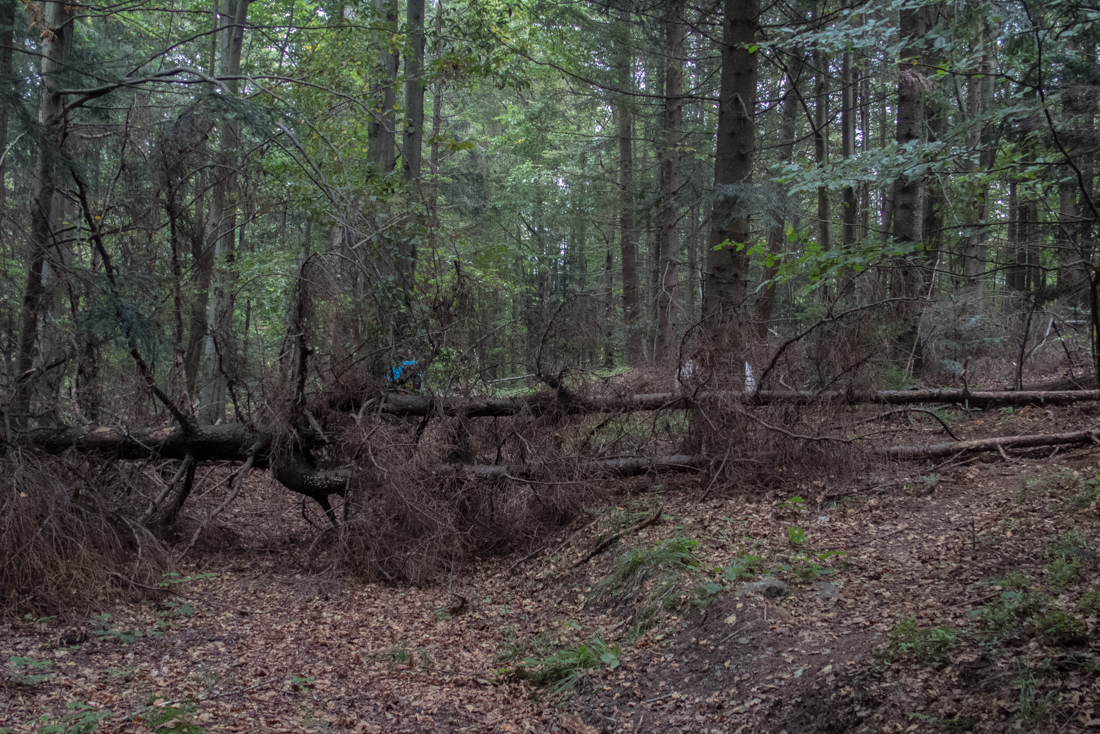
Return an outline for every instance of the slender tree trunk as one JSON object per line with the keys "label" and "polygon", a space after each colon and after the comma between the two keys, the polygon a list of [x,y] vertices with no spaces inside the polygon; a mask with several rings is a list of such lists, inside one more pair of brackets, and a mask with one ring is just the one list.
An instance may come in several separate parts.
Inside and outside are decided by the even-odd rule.
{"label": "slender tree trunk", "polygon": [[676,362],[678,351],[678,342],[676,326],[677,290],[680,275],[679,270],[680,245],[679,228],[681,213],[678,196],[682,183],[680,147],[682,137],[683,73],[683,61],[686,27],[679,16],[678,6],[674,6],[666,23],[665,95],[661,121],[660,179],[661,199],[658,227],[659,255],[659,283],[656,357],[659,364],[670,365]]}
{"label": "slender tree trunk", "polygon": [[[942,250],[943,238],[943,209],[945,204],[942,186],[935,179],[925,183],[922,199],[922,243],[924,247],[923,258],[924,271],[921,277],[922,295],[932,297],[936,281],[934,277]],[[943,139],[946,126],[944,105],[932,95],[924,95],[924,104],[925,136],[930,143]],[[938,69],[943,63],[942,55],[936,49],[929,49],[923,55],[923,66],[927,69]],[[930,27],[934,24],[930,18],[926,27]]]}
{"label": "slender tree trunk", "polygon": [[[1021,242],[1026,232],[1026,205],[1020,205],[1016,182],[1013,180],[1009,182],[1007,244],[1009,264],[1006,270],[1005,281],[1009,302],[1014,299],[1014,294],[1024,290],[1026,286],[1026,272],[1023,266],[1022,247]],[[1011,308],[1007,301],[1006,308]]]}
{"label": "slender tree trunk", "polygon": [[[856,82],[853,55],[852,51],[845,51],[842,61],[842,97],[841,118],[842,158],[849,159],[855,157],[856,152],[855,141],[857,109],[856,102]],[[856,242],[859,211],[855,186],[846,185],[842,193],[842,219],[841,242],[843,246],[849,247]]]}
{"label": "slender tree trunk", "polygon": [[[979,61],[974,75],[969,79],[967,100],[968,116],[975,122],[968,143],[971,153],[971,161],[968,167],[971,172],[988,171],[992,168],[995,150],[993,144],[995,129],[992,123],[979,124],[975,121],[980,120],[993,103],[994,68],[991,54],[986,50]],[[978,226],[973,234],[968,238],[964,258],[964,291],[969,298],[981,301],[987,256],[988,224],[991,208],[989,204],[990,188],[988,183],[983,183],[973,198],[972,205]],[[987,24],[982,30],[980,41],[984,48],[989,42],[989,29]]]}
{"label": "slender tree trunk", "polygon": [[[407,22],[411,52],[405,58],[406,87],[405,124],[402,158],[402,170],[405,178],[410,184],[417,207],[421,206],[421,180],[424,116],[424,87],[421,76],[424,60],[425,41],[424,18],[425,0],[407,0]],[[399,283],[405,295],[406,309],[410,308],[414,289],[417,252],[414,239],[409,238],[402,251],[397,254],[398,262]],[[419,221],[423,222],[423,216],[418,216]]]}
{"label": "slender tree trunk", "polygon": [[1028,231],[1024,242],[1025,248],[1025,259],[1027,272],[1026,289],[1031,293],[1033,298],[1038,298],[1045,285],[1045,274],[1040,265],[1040,243],[1042,226],[1039,220],[1039,203],[1037,199],[1032,198],[1028,200]]}
{"label": "slender tree trunk", "polygon": [[[829,72],[830,60],[827,54],[819,50],[813,53],[813,63],[816,70],[814,126],[815,157],[818,168],[827,168],[829,160],[828,140],[829,134]],[[818,243],[822,251],[830,251],[832,246],[831,206],[829,189],[825,186],[820,186],[817,192]]]}
{"label": "slender tree trunk", "polygon": [[628,365],[635,366],[641,363],[643,354],[640,291],[638,268],[638,243],[635,223],[634,196],[633,104],[629,94],[633,89],[633,61],[626,36],[629,31],[629,11],[623,11],[620,16],[620,32],[624,35],[617,40],[617,82],[621,93],[613,95],[613,103],[616,121],[619,146],[620,232],[620,249],[622,262],[624,323],[626,332],[625,360]]}
{"label": "slender tree trunk", "polygon": [[607,236],[606,241],[605,263],[604,270],[604,286],[605,290],[604,307],[604,321],[605,343],[603,364],[606,369],[611,369],[615,367],[614,308],[614,259],[613,242],[611,238]]}
{"label": "slender tree trunk", "polygon": [[[235,258],[237,230],[236,175],[237,157],[240,146],[240,126],[226,121],[221,126],[216,176],[208,228],[208,249],[212,250],[215,274],[214,284],[208,309],[205,345],[197,416],[200,423],[213,424],[225,417],[227,398],[227,358],[232,339],[232,322],[236,276]],[[222,0],[221,57],[221,74],[231,79],[226,84],[229,94],[237,94],[240,82],[231,78],[239,76],[245,24],[250,0]]]}
{"label": "slender tree trunk", "polygon": [[43,132],[36,160],[30,206],[29,250],[20,317],[20,330],[16,354],[15,377],[19,381],[11,403],[11,414],[16,425],[25,426],[31,422],[32,397],[41,378],[40,369],[44,365],[36,363],[44,313],[49,296],[47,285],[49,252],[53,246],[52,218],[55,196],[64,164],[65,116],[62,97],[59,93],[63,86],[64,69],[72,43],[74,13],[72,7],[59,2],[43,2],[40,42],[42,85],[40,92],[38,122]]}
{"label": "slender tree trunk", "polygon": [[715,167],[716,208],[729,213],[722,221],[715,221],[710,237],[703,309],[703,316],[716,376],[726,374],[733,389],[739,389],[744,383],[744,307],[747,291],[748,254],[746,246],[750,235],[750,220],[743,202],[751,183],[755,149],[754,117],[757,97],[757,66],[759,55],[751,50],[759,31],[760,0],[725,0],[721,60],[721,73]]}
{"label": "slender tree trunk", "polygon": [[[442,97],[444,85],[443,77],[438,77],[432,84],[432,97],[433,103],[432,128],[429,158],[430,180],[430,189],[428,195],[429,226],[432,234],[434,247],[434,238],[439,228],[438,215],[439,179],[441,159],[440,137],[442,122]],[[442,38],[443,0],[438,1],[434,22],[435,38]]]}
{"label": "slender tree trunk", "polygon": [[[780,186],[775,194],[774,205],[769,212],[769,220],[767,224],[767,251],[773,259],[771,265],[765,264],[762,276],[765,284],[758,292],[755,304],[754,324],[757,338],[760,342],[766,342],[768,327],[774,307],[777,291],[774,280],[782,263],[779,256],[785,250],[787,217],[790,200],[785,188]],[[796,59],[790,66],[786,93],[783,100],[780,136],[781,141],[777,154],[781,163],[788,164],[793,155],[799,106],[797,86],[801,79],[804,63],[802,49],[795,51]]]}
{"label": "slender tree trunk", "polygon": [[[14,29],[16,21],[17,0],[0,0],[0,88],[7,89],[14,88],[15,79],[13,73]],[[0,155],[8,149],[9,105],[6,99],[0,99]],[[0,222],[6,210],[7,189],[6,185],[7,155],[0,164]]]}

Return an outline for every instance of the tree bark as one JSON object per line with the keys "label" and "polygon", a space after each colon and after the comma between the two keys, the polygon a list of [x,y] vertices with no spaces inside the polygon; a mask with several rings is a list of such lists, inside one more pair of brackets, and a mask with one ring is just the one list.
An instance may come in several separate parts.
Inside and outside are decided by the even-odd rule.
{"label": "tree bark", "polygon": [[[405,60],[406,87],[405,92],[405,124],[402,157],[402,172],[411,189],[417,208],[422,205],[422,195],[421,182],[425,92],[421,76],[424,62],[425,36],[424,24],[425,0],[407,0],[407,23],[411,53],[407,54]],[[414,290],[417,252],[414,239],[410,237],[400,245],[401,249],[396,255],[399,284],[404,294],[407,310],[411,306]],[[422,214],[416,218],[422,225],[424,218]]]}
{"label": "tree bark", "polygon": [[64,166],[65,116],[62,96],[58,93],[63,86],[63,73],[72,42],[74,13],[72,6],[57,2],[44,2],[40,43],[42,85],[40,93],[38,121],[43,133],[36,159],[30,206],[29,249],[20,317],[20,329],[16,352],[15,374],[17,381],[11,403],[11,414],[16,426],[30,425],[32,400],[43,371],[36,361],[43,323],[41,318],[50,295],[47,283],[49,268],[49,251],[53,247],[52,216],[61,170]]}
{"label": "tree bark", "polygon": [[[17,0],[0,0],[0,86],[5,89],[12,89],[15,81],[13,74],[14,29],[16,21]],[[9,102],[5,99],[0,99],[0,155],[7,151],[9,123]],[[6,185],[7,155],[0,164],[0,217],[6,210],[6,200],[7,192]]]}
{"label": "tree bark", "polygon": [[[813,63],[815,67],[814,147],[817,167],[821,169],[828,167],[829,159],[828,139],[829,135],[829,72],[830,60],[828,55],[822,51],[818,50],[813,53]],[[817,192],[817,231],[818,245],[823,252],[828,252],[832,246],[831,207],[829,188],[821,185]]]}
{"label": "tree bark", "polygon": [[658,227],[659,249],[659,274],[658,317],[656,355],[658,364],[669,366],[676,363],[678,354],[678,342],[676,326],[677,296],[680,251],[679,226],[681,215],[678,197],[682,184],[680,147],[683,130],[682,112],[683,98],[683,61],[686,26],[681,20],[679,6],[674,5],[666,22],[664,108],[661,114],[660,182],[661,198]]}
{"label": "tree bark", "polygon": [[[854,158],[856,151],[855,140],[857,108],[856,103],[856,85],[853,52],[845,51],[842,61],[842,96],[841,117],[842,147],[841,154],[844,159]],[[852,185],[846,185],[842,193],[842,217],[841,244],[847,248],[857,240],[857,230],[859,213],[856,190]]]}
{"label": "tree bark", "polygon": [[388,30],[381,39],[382,47],[378,53],[379,67],[373,93],[377,106],[368,126],[368,157],[382,175],[394,171],[396,160],[395,130],[396,126],[396,82],[399,63],[399,55],[392,45],[392,38],[398,34],[398,9],[397,0],[372,0],[372,6]]}
{"label": "tree bark", "polygon": [[725,0],[721,52],[721,73],[715,167],[715,210],[709,244],[703,311],[704,326],[715,375],[728,375],[730,388],[740,389],[744,381],[744,303],[747,295],[748,245],[750,229],[748,188],[751,184],[755,149],[755,115],[758,53],[752,48],[759,31],[760,0]]}
{"label": "tree bark", "polygon": [[[988,50],[984,50],[973,75],[968,81],[968,95],[967,100],[968,114],[974,126],[967,143],[971,151],[971,161],[967,168],[973,173],[991,170],[994,162],[994,146],[995,126],[991,123],[978,123],[992,105],[994,89],[994,62]],[[987,182],[978,187],[972,203],[975,219],[979,223],[975,232],[968,237],[964,257],[964,293],[970,298],[981,302],[987,255],[988,220],[991,209],[989,204],[990,188]],[[989,29],[987,24],[982,27],[980,42],[984,49],[989,42]]]}
{"label": "tree bark", "polygon": [[619,223],[624,321],[626,335],[625,360],[627,365],[635,366],[641,363],[643,355],[641,322],[640,284],[638,270],[638,247],[634,208],[633,111],[629,94],[633,89],[633,61],[629,46],[629,39],[623,36],[629,33],[629,11],[625,10],[620,14],[620,37],[616,39],[616,75],[619,93],[611,96],[617,127],[619,158],[620,219]]}
{"label": "tree bark", "polygon": [[[900,12],[900,32],[904,46],[898,68],[898,91],[896,141],[899,149],[910,150],[924,139],[924,75],[917,65],[926,30],[923,8],[904,8]],[[915,254],[895,261],[891,286],[892,296],[902,299],[896,315],[899,326],[897,341],[903,357],[913,356],[915,371],[919,372],[922,349],[918,342],[921,311],[919,303],[924,287],[921,257]],[[916,247],[922,242],[923,204],[924,187],[922,179],[904,175],[895,180],[892,211],[894,240],[898,245]]]}
{"label": "tree bark", "polygon": [[[231,345],[232,322],[236,276],[235,256],[237,231],[235,173],[241,137],[239,124],[226,121],[222,124],[217,159],[217,171],[207,232],[207,250],[211,252],[215,278],[208,309],[197,417],[201,423],[212,424],[224,418],[227,402],[226,358]],[[238,94],[240,68],[245,24],[250,0],[222,0],[221,57],[221,75],[228,78],[226,82],[227,93]]]}
{"label": "tree bark", "polygon": [[[773,259],[771,265],[765,264],[762,277],[766,284],[759,290],[755,303],[754,324],[758,341],[766,343],[768,328],[776,298],[777,290],[774,280],[782,263],[779,256],[785,250],[787,218],[787,211],[791,203],[785,187],[779,186],[775,194],[774,202],[768,214],[767,235],[767,251]],[[781,142],[777,152],[780,162],[788,165],[793,157],[799,103],[797,86],[801,78],[804,65],[803,52],[799,49],[788,73],[787,88],[783,101],[780,135]]]}

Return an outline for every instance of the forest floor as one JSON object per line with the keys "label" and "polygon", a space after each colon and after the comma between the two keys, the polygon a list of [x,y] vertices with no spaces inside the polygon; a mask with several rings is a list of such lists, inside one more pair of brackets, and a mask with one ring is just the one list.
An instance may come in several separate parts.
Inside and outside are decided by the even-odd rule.
{"label": "forest floor", "polygon": [[[0,728],[9,732],[346,732],[646,732],[1079,732],[1100,730],[1100,562],[1100,447],[961,459],[939,465],[895,464],[857,482],[789,483],[775,491],[709,494],[697,476],[681,475],[618,481],[602,487],[609,504],[595,507],[540,548],[480,562],[424,589],[363,583],[308,573],[302,561],[317,531],[303,521],[299,502],[263,479],[218,521],[225,551],[200,553],[179,570],[192,578],[165,601],[126,604],[86,619],[11,619],[0,621]],[[993,410],[957,420],[959,438],[1072,430],[1097,423],[1100,410],[1091,408]],[[624,533],[608,550],[580,563],[608,534]]]}

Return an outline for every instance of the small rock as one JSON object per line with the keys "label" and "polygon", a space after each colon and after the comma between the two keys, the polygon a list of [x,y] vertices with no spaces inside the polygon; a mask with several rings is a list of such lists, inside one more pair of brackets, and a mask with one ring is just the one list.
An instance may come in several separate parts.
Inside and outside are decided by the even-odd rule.
{"label": "small rock", "polygon": [[756,594],[766,598],[779,598],[789,594],[789,588],[787,584],[771,576],[767,576],[755,582],[747,583],[741,586],[737,593],[739,595],[750,593]]}
{"label": "small rock", "polygon": [[811,589],[815,592],[819,599],[825,600],[829,600],[838,598],[840,589],[837,585],[830,582],[818,581],[811,584]]}

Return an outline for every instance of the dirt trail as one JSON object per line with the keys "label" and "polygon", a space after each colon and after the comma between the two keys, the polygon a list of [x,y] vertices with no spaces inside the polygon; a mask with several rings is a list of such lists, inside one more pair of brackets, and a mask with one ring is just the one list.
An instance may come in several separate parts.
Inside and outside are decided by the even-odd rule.
{"label": "dirt trail", "polygon": [[[16,619],[0,626],[6,686],[0,688],[0,725],[6,731],[37,731],[31,720],[44,715],[55,723],[100,715],[99,731],[276,732],[672,732],[1093,731],[1099,729],[1096,610],[1081,606],[1098,585],[1096,503],[1079,502],[1100,466],[1100,452],[1090,448],[1047,458],[1001,458],[897,475],[893,468],[857,487],[795,485],[767,496],[696,499],[695,479],[622,482],[617,506],[593,511],[596,521],[568,537],[568,529],[539,554],[493,559],[425,589],[356,584],[311,576],[300,569],[311,535],[294,500],[274,488],[261,488],[224,521],[242,529],[231,551],[199,557],[185,573],[217,575],[189,583],[169,605],[134,604],[81,624]],[[670,611],[661,625],[630,637],[632,604],[593,600],[593,591],[626,546],[645,547],[673,537],[698,542],[695,581],[713,591],[695,611]],[[973,612],[998,608],[1007,588],[993,584],[1014,571],[1024,574],[1049,609],[1073,610],[1089,634],[1068,647],[1017,610],[1021,633],[990,642],[989,625]],[[573,649],[593,639],[623,643],[618,666],[582,671],[575,694],[554,700],[516,672],[535,649]],[[663,506],[664,521],[624,538],[616,547],[573,570],[616,514],[650,512]],[[739,591],[719,571],[750,556],[759,558],[753,579],[770,570],[786,582],[789,592],[774,598]],[[1051,417],[1024,412],[996,431],[1025,432]],[[949,630],[950,644],[928,642],[928,628]],[[1077,545],[1068,556],[1054,546],[1068,537]],[[990,428],[976,423],[958,429],[974,435]],[[1079,423],[1093,418],[1084,409],[1073,414]]]}

